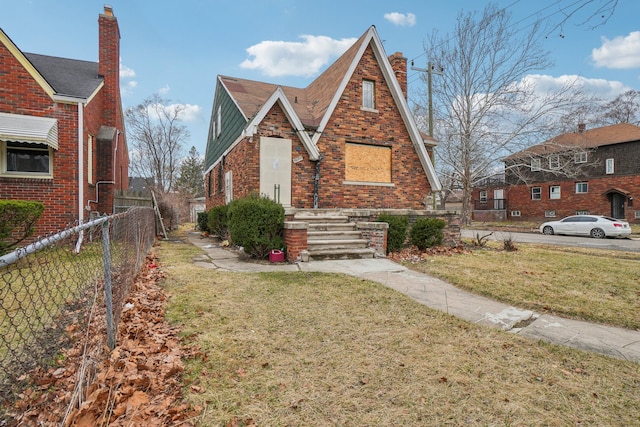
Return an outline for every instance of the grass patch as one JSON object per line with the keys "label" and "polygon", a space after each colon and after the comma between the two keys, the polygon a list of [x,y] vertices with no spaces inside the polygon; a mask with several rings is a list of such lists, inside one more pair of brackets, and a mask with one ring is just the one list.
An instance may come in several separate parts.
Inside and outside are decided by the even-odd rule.
{"label": "grass patch", "polygon": [[517,252],[495,250],[502,242],[490,242],[487,248],[475,250],[468,254],[427,258],[424,262],[407,264],[409,268],[439,277],[461,288],[524,308],[563,316],[633,329],[640,329],[640,286],[640,257],[639,253],[556,247],[519,243]]}
{"label": "grass patch", "polygon": [[348,276],[301,272],[248,274],[218,272],[197,267],[179,254],[189,247],[181,243],[161,242],[157,251],[161,264],[168,264],[165,287],[172,294],[166,316],[180,326],[186,338],[200,345],[205,356],[187,362],[187,398],[191,403],[204,406],[199,425],[315,425],[550,425],[631,425],[640,422],[640,365],[526,339],[499,330],[470,324],[430,309],[382,285]]}

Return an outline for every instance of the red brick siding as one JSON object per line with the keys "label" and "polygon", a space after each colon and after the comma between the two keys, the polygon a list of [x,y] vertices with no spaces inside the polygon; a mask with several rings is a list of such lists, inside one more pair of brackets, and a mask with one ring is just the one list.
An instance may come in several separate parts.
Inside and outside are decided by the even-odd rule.
{"label": "red brick siding", "polygon": [[[370,47],[365,52],[353,75],[347,85],[317,145],[324,156],[321,165],[320,198],[319,203],[321,208],[346,207],[395,208],[424,209],[426,196],[430,190],[428,180],[412,144],[404,123],[380,68]],[[347,142],[364,143],[392,147],[392,177],[393,187],[370,185],[343,185],[345,176],[344,147]],[[375,81],[375,112],[362,110],[362,79]]]}

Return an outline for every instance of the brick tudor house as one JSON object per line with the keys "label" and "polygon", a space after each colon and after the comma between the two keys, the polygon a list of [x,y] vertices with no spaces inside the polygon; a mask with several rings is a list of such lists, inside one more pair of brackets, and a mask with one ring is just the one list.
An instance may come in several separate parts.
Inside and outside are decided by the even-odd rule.
{"label": "brick tudor house", "polygon": [[[579,125],[577,131],[563,134],[505,158],[505,180],[503,184],[475,188],[473,197],[475,205],[474,220],[492,220],[499,219],[540,221],[583,213],[605,215],[640,223],[640,206],[634,206],[634,199],[640,195],[640,127],[626,123],[614,125],[591,129],[586,129],[585,125]],[[556,172],[566,168],[574,173],[570,177]],[[525,168],[526,184],[518,177]],[[520,173],[513,173],[519,169]]]}
{"label": "brick tudor house", "polygon": [[[425,210],[427,196],[433,191],[440,191],[440,185],[430,157],[435,141],[419,131],[407,103],[407,61],[400,52],[387,57],[373,25],[338,59],[305,88],[296,88],[218,75],[205,160],[205,188],[207,209],[253,193],[264,194],[284,205],[287,220],[293,219],[293,212],[305,210],[391,209]],[[288,241],[288,259],[296,259],[300,252]]]}
{"label": "brick tudor house", "polygon": [[36,236],[56,231],[73,222],[87,220],[91,212],[112,213],[114,209],[114,195],[117,190],[126,190],[128,186],[128,153],[125,135],[119,84],[119,56],[120,36],[118,23],[110,6],[105,6],[98,19],[99,35],[99,59],[98,63],[22,52],[0,28],[0,199],[9,199],[42,201],[46,207],[36,226]]}

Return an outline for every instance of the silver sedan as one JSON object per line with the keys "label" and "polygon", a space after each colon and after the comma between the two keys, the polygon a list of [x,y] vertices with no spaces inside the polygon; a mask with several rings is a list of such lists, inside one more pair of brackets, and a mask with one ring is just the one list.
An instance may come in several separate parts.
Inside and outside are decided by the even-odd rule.
{"label": "silver sedan", "polygon": [[543,223],[539,228],[540,232],[546,235],[561,234],[565,235],[590,236],[594,238],[615,237],[628,237],[631,233],[631,229],[627,221],[615,219],[610,217],[597,215],[573,215],[557,221],[551,221]]}

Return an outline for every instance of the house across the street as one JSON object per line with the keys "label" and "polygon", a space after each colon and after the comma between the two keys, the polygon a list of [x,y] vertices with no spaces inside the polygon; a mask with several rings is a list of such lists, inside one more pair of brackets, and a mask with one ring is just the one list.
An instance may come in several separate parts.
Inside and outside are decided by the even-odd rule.
{"label": "house across the street", "polygon": [[563,134],[505,158],[505,179],[503,184],[475,187],[473,220],[542,220],[578,214],[591,214],[604,215],[633,222],[640,223],[640,205],[636,204],[634,199],[640,196],[640,127],[626,123],[622,123],[588,130],[585,125],[579,125],[576,131]]}
{"label": "house across the street", "polygon": [[128,157],[119,84],[119,62],[120,36],[118,23],[111,6],[106,6],[98,18],[99,42],[98,63],[22,52],[0,28],[0,158],[0,198],[7,199],[40,201],[44,203],[44,213],[36,225],[36,235],[56,231],[71,223],[88,219],[92,213],[113,213],[115,192],[128,189]]}

